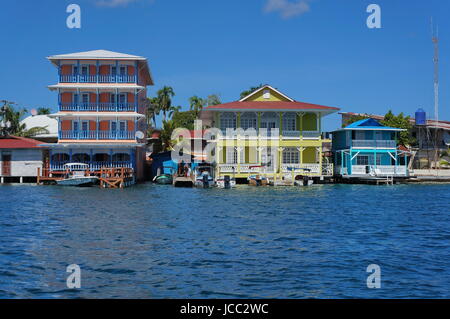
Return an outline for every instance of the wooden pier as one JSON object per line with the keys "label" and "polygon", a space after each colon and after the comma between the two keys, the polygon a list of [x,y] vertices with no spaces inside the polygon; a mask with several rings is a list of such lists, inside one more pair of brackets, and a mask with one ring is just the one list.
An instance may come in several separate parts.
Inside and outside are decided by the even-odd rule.
{"label": "wooden pier", "polygon": [[[97,176],[99,179],[99,184],[101,188],[124,188],[133,185],[135,182],[133,169],[124,167],[112,168],[103,167],[99,170],[86,170],[84,176]],[[47,168],[38,168],[37,171],[37,181],[36,181],[38,185],[47,184],[53,184],[60,180],[62,180],[69,174],[69,170],[55,170],[53,171]]]}
{"label": "wooden pier", "polygon": [[185,176],[179,176],[176,174],[175,173],[173,180],[173,185],[176,187],[193,187],[194,185],[194,177],[192,176],[189,177]]}

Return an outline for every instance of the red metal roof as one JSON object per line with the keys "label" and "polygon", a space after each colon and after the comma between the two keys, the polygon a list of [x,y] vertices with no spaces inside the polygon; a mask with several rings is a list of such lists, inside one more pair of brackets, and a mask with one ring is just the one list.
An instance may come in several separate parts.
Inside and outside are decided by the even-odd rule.
{"label": "red metal roof", "polygon": [[301,102],[295,101],[292,102],[288,101],[234,101],[236,102],[231,102],[207,107],[206,110],[223,109],[286,109],[290,109],[301,110],[305,109],[330,110],[339,110],[339,108]]}
{"label": "red metal roof", "polygon": [[40,147],[38,145],[42,144],[42,142],[33,139],[21,137],[13,136],[9,136],[5,137],[0,137],[0,149],[21,149],[36,148]]}

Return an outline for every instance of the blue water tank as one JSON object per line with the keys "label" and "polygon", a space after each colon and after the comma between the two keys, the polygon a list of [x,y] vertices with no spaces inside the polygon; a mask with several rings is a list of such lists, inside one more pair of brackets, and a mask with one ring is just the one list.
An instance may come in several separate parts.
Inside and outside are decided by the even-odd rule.
{"label": "blue water tank", "polygon": [[415,113],[415,124],[418,125],[426,125],[426,112],[421,108],[419,108]]}

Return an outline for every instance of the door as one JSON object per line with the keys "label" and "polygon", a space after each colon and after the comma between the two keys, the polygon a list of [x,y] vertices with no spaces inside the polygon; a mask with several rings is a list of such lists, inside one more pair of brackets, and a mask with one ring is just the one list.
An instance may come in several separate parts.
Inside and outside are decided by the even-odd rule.
{"label": "door", "polygon": [[262,172],[267,173],[272,173],[276,171],[276,158],[274,154],[272,154],[272,152],[271,148],[267,148],[261,155],[261,163],[264,167],[262,168]]}
{"label": "door", "polygon": [[9,154],[3,154],[2,157],[2,166],[1,175],[6,176],[11,176],[11,155]]}

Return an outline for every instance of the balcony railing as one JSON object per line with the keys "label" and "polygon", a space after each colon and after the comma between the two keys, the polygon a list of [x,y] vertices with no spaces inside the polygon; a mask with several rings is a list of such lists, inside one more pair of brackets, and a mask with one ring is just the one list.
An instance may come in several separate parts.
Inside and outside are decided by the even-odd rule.
{"label": "balcony railing", "polygon": [[60,111],[98,111],[102,112],[106,111],[119,112],[133,111],[137,111],[137,107],[135,103],[60,103]]}
{"label": "balcony railing", "polygon": [[370,165],[353,165],[351,168],[352,175],[360,175],[383,176],[407,176],[407,171],[408,173],[407,167],[403,166],[395,165],[376,165],[378,166]]}
{"label": "balcony railing", "polygon": [[64,83],[136,83],[137,79],[136,75],[98,75],[100,74],[94,75],[84,75],[71,74],[67,75],[59,75],[59,82]]}
{"label": "balcony railing", "polygon": [[135,140],[135,131],[113,131],[109,130],[107,131],[97,130],[81,131],[83,130],[78,131],[72,130],[60,130],[59,133],[59,139],[70,140],[130,140]]}
{"label": "balcony railing", "polygon": [[395,140],[352,140],[352,147],[360,147],[379,148],[396,148],[397,144]]}
{"label": "balcony railing", "polygon": [[[285,173],[291,173],[293,168],[297,175],[306,173],[314,175],[319,175],[321,174],[329,176],[333,175],[333,164],[325,164],[311,163],[306,163],[302,164],[282,164],[280,172]],[[265,173],[270,174],[277,170],[273,168],[267,168],[259,167],[258,164],[219,164],[219,172],[222,173],[255,173],[263,174]]]}
{"label": "balcony railing", "polygon": [[[86,162],[84,161],[80,162],[76,162],[81,163],[88,164],[90,170],[99,170],[103,167],[111,168],[120,167],[133,168],[132,162],[130,161],[98,161]],[[57,162],[52,162],[50,165],[50,169],[54,171],[64,171],[65,169],[64,165],[70,162],[66,161],[59,161]]]}
{"label": "balcony railing", "polygon": [[265,138],[271,138],[271,139],[280,137],[281,134],[282,138],[293,139],[300,139],[301,135],[305,139],[318,139],[322,136],[320,132],[310,131],[279,131],[279,128],[275,128],[273,132],[269,129],[265,129],[261,128],[261,129],[252,128],[251,130],[256,134],[256,136],[252,136],[248,134],[239,133],[235,131],[231,131],[229,135],[227,135],[227,130],[222,128],[222,134],[223,132],[222,138],[227,139],[236,139],[238,136],[252,138],[250,137]]}

